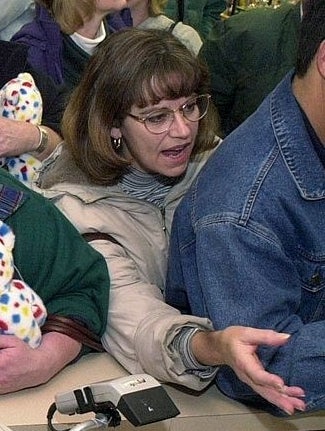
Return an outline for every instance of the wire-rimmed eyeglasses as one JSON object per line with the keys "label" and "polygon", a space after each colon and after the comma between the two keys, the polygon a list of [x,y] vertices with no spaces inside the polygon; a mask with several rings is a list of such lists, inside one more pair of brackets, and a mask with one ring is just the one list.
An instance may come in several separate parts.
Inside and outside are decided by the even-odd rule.
{"label": "wire-rimmed eyeglasses", "polygon": [[127,115],[139,122],[143,123],[148,131],[154,134],[158,134],[163,133],[169,130],[174,120],[175,114],[177,111],[181,112],[185,119],[192,122],[196,122],[202,119],[207,113],[211,96],[208,94],[203,94],[191,98],[179,107],[174,110],[167,108],[163,108],[155,110],[148,114],[140,117],[130,113]]}

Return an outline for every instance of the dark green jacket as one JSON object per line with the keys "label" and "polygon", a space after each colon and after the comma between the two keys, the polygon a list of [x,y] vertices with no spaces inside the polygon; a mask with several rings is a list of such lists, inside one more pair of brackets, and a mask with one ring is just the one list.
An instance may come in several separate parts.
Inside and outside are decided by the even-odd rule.
{"label": "dark green jacket", "polygon": [[47,309],[48,314],[53,314],[68,317],[82,322],[97,335],[102,335],[105,329],[108,309],[109,279],[107,268],[104,258],[85,242],[78,232],[57,208],[48,200],[27,188],[3,169],[0,169],[0,218],[11,227],[15,235],[14,262],[22,279],[30,285],[42,299]]}
{"label": "dark green jacket", "polygon": [[[202,39],[206,38],[209,32],[213,26],[216,20],[220,20],[220,13],[226,9],[226,4],[225,0],[183,0],[184,17],[183,22],[195,28],[199,33]],[[168,0],[165,10],[165,14],[176,21],[181,20],[178,14],[178,0]]]}
{"label": "dark green jacket", "polygon": [[285,4],[277,9],[255,9],[248,12],[242,12],[224,21],[218,21],[210,33],[208,40],[204,43],[201,53],[206,59],[211,72],[212,90],[212,97],[219,111],[223,131],[227,134],[245,120],[257,108],[264,98],[280,81],[284,76],[295,64],[298,34],[300,25],[300,5]]}

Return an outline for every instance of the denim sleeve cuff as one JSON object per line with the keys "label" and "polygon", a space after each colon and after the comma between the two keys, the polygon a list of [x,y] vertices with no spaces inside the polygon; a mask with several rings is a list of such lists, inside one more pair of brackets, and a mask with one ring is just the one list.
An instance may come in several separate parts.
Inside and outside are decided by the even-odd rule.
{"label": "denim sleeve cuff", "polygon": [[175,337],[172,343],[173,349],[178,352],[183,363],[185,368],[185,372],[189,374],[193,374],[203,379],[211,379],[216,372],[218,368],[217,366],[209,366],[201,364],[196,360],[193,354],[190,346],[191,344],[191,340],[195,333],[203,330],[200,328],[184,327]]}

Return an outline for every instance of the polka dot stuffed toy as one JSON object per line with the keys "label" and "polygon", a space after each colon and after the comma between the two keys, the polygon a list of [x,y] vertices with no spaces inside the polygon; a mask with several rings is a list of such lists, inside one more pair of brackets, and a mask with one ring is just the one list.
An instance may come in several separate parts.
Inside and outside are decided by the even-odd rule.
{"label": "polka dot stuffed toy", "polygon": [[[0,114],[4,117],[15,120],[29,122],[35,124],[40,124],[42,117],[42,98],[32,76],[28,73],[21,73],[15,78],[6,83],[0,90]],[[26,153],[15,157],[4,157],[0,158],[0,166],[5,166],[11,174],[28,186],[32,183],[35,173],[41,167],[41,162],[31,155]]]}
{"label": "polka dot stuffed toy", "polygon": [[24,282],[14,278],[14,265],[12,252],[14,245],[15,238],[13,233],[9,226],[0,221],[0,334],[14,335],[26,342],[33,348],[38,347],[41,341],[41,332],[40,328],[45,321],[47,314],[45,306],[39,296]]}

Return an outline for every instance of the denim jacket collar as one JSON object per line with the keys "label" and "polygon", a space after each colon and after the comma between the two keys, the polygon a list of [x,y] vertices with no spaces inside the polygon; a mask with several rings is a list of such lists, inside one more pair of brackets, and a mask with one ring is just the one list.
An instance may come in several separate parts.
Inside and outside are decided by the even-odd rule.
{"label": "denim jacket collar", "polygon": [[304,124],[303,116],[299,108],[291,89],[293,72],[290,72],[271,95],[270,103],[271,117],[272,124],[278,145],[284,160],[295,181],[301,195],[305,199],[310,200],[325,199],[325,171],[321,162],[314,148],[309,134]]}

